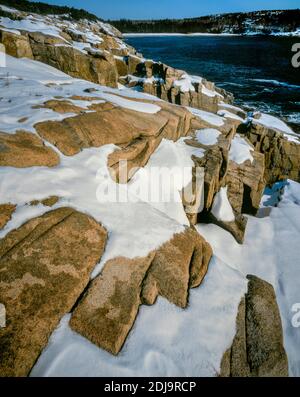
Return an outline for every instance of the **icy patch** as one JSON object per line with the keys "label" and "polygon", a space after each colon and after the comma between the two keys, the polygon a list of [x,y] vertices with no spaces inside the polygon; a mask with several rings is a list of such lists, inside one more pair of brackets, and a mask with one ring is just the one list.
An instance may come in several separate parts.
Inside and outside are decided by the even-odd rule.
{"label": "icy patch", "polygon": [[233,161],[238,164],[241,164],[248,160],[252,163],[253,161],[253,156],[251,155],[251,151],[254,151],[253,147],[243,138],[238,134],[236,134],[231,143],[231,147],[229,153],[229,160]]}
{"label": "icy patch", "polygon": [[225,222],[231,222],[235,220],[235,216],[232,208],[230,203],[228,199],[227,192],[228,188],[227,186],[225,187],[221,187],[220,191],[216,194],[214,200],[211,211],[217,220]]}

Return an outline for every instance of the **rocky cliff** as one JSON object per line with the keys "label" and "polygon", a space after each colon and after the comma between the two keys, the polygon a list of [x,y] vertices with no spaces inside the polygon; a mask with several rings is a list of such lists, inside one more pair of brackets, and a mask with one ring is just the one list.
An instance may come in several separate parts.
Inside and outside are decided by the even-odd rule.
{"label": "rocky cliff", "polygon": [[[211,246],[199,233],[195,225],[214,224],[230,232],[240,245],[244,241],[248,215],[256,215],[266,186],[288,178],[299,182],[300,143],[297,135],[283,122],[271,116],[258,113],[248,115],[244,110],[233,105],[232,96],[204,79],[144,58],[121,40],[119,32],[100,21],[76,20],[57,15],[39,15],[2,7],[9,16],[0,17],[0,40],[6,51],[6,66],[1,70],[0,133],[1,198],[0,207],[0,302],[6,306],[7,326],[0,330],[0,375],[5,376],[24,376],[29,374],[62,319],[69,314],[68,328],[116,356],[121,351],[142,306],[159,305],[163,298],[185,313],[189,311],[191,289],[204,289],[203,280],[209,270],[213,253]],[[273,358],[263,370],[262,375],[288,374],[275,295],[269,292],[268,304],[272,305],[280,329],[271,347],[283,358],[279,367]],[[239,300],[245,291],[246,278],[240,276],[235,306],[230,302],[234,320]],[[268,337],[261,337],[260,351],[270,351]],[[172,172],[172,183],[158,183],[167,170]],[[158,185],[162,196],[158,200],[151,197]],[[257,312],[253,309],[247,320],[252,325]],[[224,339],[222,353],[230,346]],[[261,374],[255,362],[253,374]],[[144,194],[150,185],[150,194]]]}

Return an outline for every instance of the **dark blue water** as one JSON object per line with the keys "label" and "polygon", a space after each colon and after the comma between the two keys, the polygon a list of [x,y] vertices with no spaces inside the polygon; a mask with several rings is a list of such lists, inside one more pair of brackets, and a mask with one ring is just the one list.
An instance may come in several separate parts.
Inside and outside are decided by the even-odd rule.
{"label": "dark blue water", "polygon": [[277,115],[286,119],[300,133],[300,68],[296,69],[292,66],[291,61],[293,54],[291,50],[293,43],[300,42],[300,38],[274,37],[215,36],[147,36],[145,37],[127,37],[126,41],[133,46],[146,57],[162,62],[186,71],[190,74],[202,76],[234,94],[237,103]]}

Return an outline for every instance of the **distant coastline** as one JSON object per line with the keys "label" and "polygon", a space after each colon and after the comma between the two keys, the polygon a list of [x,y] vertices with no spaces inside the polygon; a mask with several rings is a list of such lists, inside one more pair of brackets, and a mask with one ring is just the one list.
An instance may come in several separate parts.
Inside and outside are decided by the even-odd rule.
{"label": "distant coastline", "polygon": [[107,21],[124,34],[157,35],[240,35],[249,36],[254,35],[277,36],[300,36],[300,9],[292,10],[259,11],[247,13],[234,13],[213,15],[195,18],[175,19],[145,20],[132,20],[124,19],[111,21]]}
{"label": "distant coastline", "polygon": [[165,36],[185,36],[183,37],[190,36],[241,36],[241,34],[227,33],[124,33],[123,36],[126,37],[141,37],[150,36],[155,37],[160,36],[164,37]]}
{"label": "distant coastline", "polygon": [[125,37],[163,37],[168,36],[168,37],[172,36],[179,37],[181,36],[185,37],[208,36],[227,36],[225,37],[232,36],[260,36],[264,35],[267,36],[290,37],[300,37],[300,31],[296,31],[294,32],[284,32],[280,33],[276,32],[267,34],[257,33],[201,33],[123,33],[122,35]]}

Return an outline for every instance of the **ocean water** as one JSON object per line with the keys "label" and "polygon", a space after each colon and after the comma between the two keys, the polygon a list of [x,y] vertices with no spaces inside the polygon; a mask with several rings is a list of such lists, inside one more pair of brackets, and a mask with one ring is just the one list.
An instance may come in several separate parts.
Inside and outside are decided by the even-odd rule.
{"label": "ocean water", "polygon": [[251,109],[257,109],[284,118],[300,134],[300,69],[292,66],[291,59],[294,54],[291,49],[294,43],[300,42],[300,38],[292,37],[232,36],[140,36],[138,37],[127,37],[126,41],[133,46],[147,58],[166,63],[179,69],[185,70],[190,74],[202,76],[234,94],[237,104],[245,105]]}

